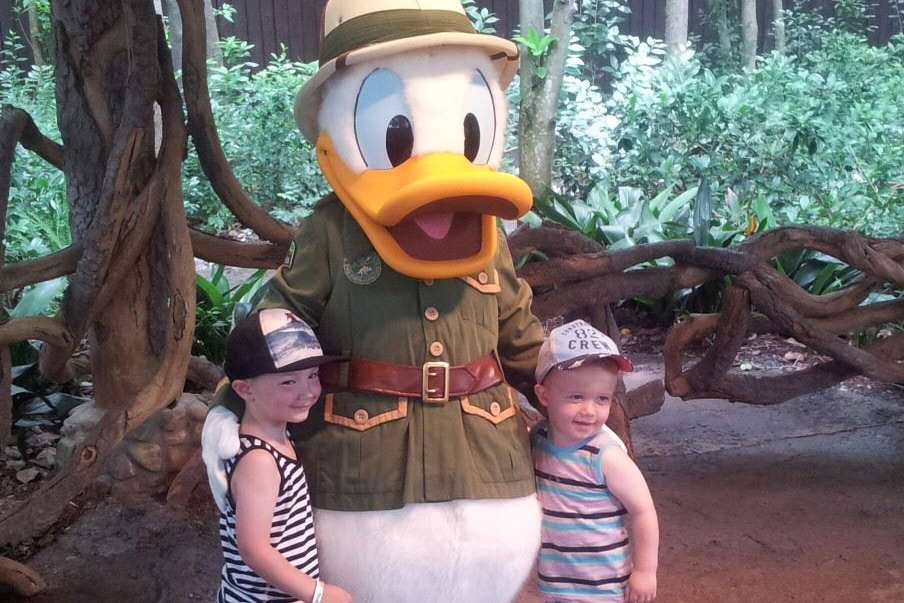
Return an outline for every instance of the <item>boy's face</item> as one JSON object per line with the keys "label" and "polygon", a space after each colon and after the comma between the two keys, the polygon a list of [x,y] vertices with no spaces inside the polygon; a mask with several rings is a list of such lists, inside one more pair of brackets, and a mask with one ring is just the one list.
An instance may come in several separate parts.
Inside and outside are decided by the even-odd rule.
{"label": "boy's face", "polygon": [[548,374],[543,383],[535,386],[535,391],[539,400],[547,409],[553,442],[556,446],[563,447],[573,446],[598,432],[606,422],[617,385],[618,373],[616,369],[611,363],[590,362],[581,366],[565,370],[555,369]]}
{"label": "boy's face", "polygon": [[245,380],[240,380],[233,383],[233,389],[264,418],[277,422],[289,422],[296,423],[305,421],[310,410],[320,397],[321,389],[317,367],[289,372],[267,374]]}

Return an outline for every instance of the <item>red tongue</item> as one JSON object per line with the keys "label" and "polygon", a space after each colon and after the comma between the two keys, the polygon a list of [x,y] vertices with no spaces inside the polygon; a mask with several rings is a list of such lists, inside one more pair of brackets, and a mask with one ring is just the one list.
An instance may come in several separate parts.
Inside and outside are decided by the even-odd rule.
{"label": "red tongue", "polygon": [[447,213],[426,213],[414,217],[414,220],[418,227],[429,237],[435,240],[440,240],[445,238],[449,232],[454,217],[454,213],[449,212]]}

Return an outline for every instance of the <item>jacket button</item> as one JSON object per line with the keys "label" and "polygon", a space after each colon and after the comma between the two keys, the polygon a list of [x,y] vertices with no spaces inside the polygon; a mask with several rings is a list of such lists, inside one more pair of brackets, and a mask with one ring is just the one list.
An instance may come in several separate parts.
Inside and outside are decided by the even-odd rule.
{"label": "jacket button", "polygon": [[364,409],[359,409],[354,413],[353,418],[356,424],[361,425],[365,424],[369,418],[369,413]]}
{"label": "jacket button", "polygon": [[487,284],[489,279],[488,274],[485,272],[480,272],[478,275],[478,280],[480,284]]}
{"label": "jacket button", "polygon": [[424,315],[426,319],[430,321],[434,321],[438,319],[439,315],[439,311],[433,306],[426,308]]}
{"label": "jacket button", "polygon": [[427,279],[423,281],[423,283],[424,285],[429,287],[434,285],[434,279]]}
{"label": "jacket button", "polygon": [[442,355],[444,351],[444,347],[442,343],[438,341],[434,341],[434,342],[430,344],[429,351],[432,356],[437,357]]}
{"label": "jacket button", "polygon": [[501,412],[501,407],[499,403],[495,401],[491,403],[490,407],[490,411],[491,415],[496,416],[498,416]]}

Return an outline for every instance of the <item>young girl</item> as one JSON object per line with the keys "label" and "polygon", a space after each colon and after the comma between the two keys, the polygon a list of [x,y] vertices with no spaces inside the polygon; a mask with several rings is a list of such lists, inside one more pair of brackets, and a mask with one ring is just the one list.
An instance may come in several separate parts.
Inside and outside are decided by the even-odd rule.
{"label": "young girl", "polygon": [[250,601],[324,603],[351,603],[352,597],[339,587],[320,581],[313,521],[304,469],[286,431],[288,422],[303,422],[322,391],[317,372],[319,365],[336,359],[324,356],[312,329],[293,313],[279,309],[267,309],[256,312],[237,324],[227,340],[225,371],[233,389],[245,402],[245,412],[240,425],[240,453],[226,464],[229,489],[225,508],[220,515],[220,530],[224,564],[217,602]]}
{"label": "young girl", "polygon": [[626,453],[623,443],[605,425],[615,393],[619,372],[633,370],[630,362],[620,354],[613,341],[584,321],[576,321],[554,329],[541,348],[538,359],[535,390],[540,402],[548,410],[548,424],[542,424],[532,431],[534,462],[538,493],[543,512],[542,540],[538,564],[539,588],[547,603],[608,602],[646,603],[655,599],[658,546],[658,521],[649,490],[638,468]]}

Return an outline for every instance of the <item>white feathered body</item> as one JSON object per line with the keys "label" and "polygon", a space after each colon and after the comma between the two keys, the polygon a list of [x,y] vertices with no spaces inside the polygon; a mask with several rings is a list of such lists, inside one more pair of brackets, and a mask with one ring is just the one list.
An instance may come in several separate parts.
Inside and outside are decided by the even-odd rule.
{"label": "white feathered body", "polygon": [[541,512],[535,496],[512,499],[460,500],[441,503],[410,504],[399,510],[363,512],[346,512],[315,510],[315,523],[319,544],[318,550],[322,574],[326,581],[340,585],[352,594],[356,603],[506,603],[513,600],[529,577],[539,548]]}

